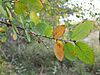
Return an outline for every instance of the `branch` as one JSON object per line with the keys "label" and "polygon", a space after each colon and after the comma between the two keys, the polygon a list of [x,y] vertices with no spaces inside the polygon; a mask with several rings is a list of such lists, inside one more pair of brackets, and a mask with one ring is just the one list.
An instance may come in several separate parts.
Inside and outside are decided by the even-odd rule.
{"label": "branch", "polygon": [[[29,32],[30,35],[34,35],[38,37],[40,36],[41,37],[47,38],[53,40],[55,40],[55,39],[55,38],[46,36],[45,35],[41,35],[36,33],[32,31]],[[3,21],[0,21],[0,23],[7,25],[7,27],[12,27],[12,25],[13,24],[9,23]],[[56,40],[59,40],[64,42],[68,42],[68,40],[58,39],[56,39]],[[17,26],[18,29],[24,30],[26,30],[21,27],[19,27]],[[17,32],[17,34],[18,34],[18,33]]]}
{"label": "branch", "polygon": [[[4,24],[8,27],[12,27],[12,25],[10,21],[8,19],[7,21],[9,22],[5,22],[0,20],[0,23]],[[20,27],[16,27],[19,29],[24,30],[24,29]]]}

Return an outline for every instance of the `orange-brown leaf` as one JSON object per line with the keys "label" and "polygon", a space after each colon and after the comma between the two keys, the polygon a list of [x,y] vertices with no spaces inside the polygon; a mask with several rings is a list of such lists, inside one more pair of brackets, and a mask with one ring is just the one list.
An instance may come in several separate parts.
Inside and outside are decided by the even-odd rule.
{"label": "orange-brown leaf", "polygon": [[54,51],[56,58],[60,61],[62,61],[64,57],[64,47],[61,41],[56,41],[54,45]]}
{"label": "orange-brown leaf", "polygon": [[60,25],[56,27],[53,31],[53,37],[56,39],[60,38],[64,33],[65,31],[65,25]]}

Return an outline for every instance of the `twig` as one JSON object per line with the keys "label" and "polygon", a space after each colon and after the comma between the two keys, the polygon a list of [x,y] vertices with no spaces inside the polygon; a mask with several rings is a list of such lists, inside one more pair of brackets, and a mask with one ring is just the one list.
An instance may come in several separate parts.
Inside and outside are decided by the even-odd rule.
{"label": "twig", "polygon": [[[46,36],[45,35],[41,35],[36,33],[32,31],[30,31],[29,34],[32,35],[32,34],[39,37],[39,36],[42,37],[54,40],[56,39],[55,38]],[[0,21],[0,23],[2,23],[6,25],[8,26],[6,27],[12,27],[12,25],[13,24],[9,23],[3,21]],[[58,39],[55,40],[59,40],[64,42],[68,42],[68,40]],[[24,30],[26,30],[21,27],[17,27],[19,29]]]}

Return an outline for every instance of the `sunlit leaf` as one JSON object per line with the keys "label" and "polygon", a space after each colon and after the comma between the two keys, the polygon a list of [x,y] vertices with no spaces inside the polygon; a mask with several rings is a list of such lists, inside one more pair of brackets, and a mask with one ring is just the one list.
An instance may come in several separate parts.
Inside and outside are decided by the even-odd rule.
{"label": "sunlit leaf", "polygon": [[84,22],[79,24],[79,25],[76,26],[72,32],[72,40],[81,40],[85,38],[87,36],[88,36],[93,27],[94,22],[93,24],[93,22],[87,20],[87,21]]}
{"label": "sunlit leaf", "polygon": [[60,38],[64,33],[65,31],[65,25],[61,25],[57,26],[55,29],[54,27],[53,33],[53,37],[56,39]]}
{"label": "sunlit leaf", "polygon": [[64,57],[64,47],[61,41],[56,41],[54,45],[54,53],[56,57],[59,61],[62,61]]}
{"label": "sunlit leaf", "polygon": [[76,42],[76,44],[75,48],[77,57],[83,62],[87,64],[93,64],[94,62],[94,54],[92,48],[90,46],[83,42]]}
{"label": "sunlit leaf", "polygon": [[39,23],[39,18],[35,12],[34,11],[30,11],[30,15],[28,16],[30,16],[30,20],[36,24]]}
{"label": "sunlit leaf", "polygon": [[74,61],[76,59],[75,46],[70,42],[68,42],[64,44],[64,53],[65,57],[71,61]]}

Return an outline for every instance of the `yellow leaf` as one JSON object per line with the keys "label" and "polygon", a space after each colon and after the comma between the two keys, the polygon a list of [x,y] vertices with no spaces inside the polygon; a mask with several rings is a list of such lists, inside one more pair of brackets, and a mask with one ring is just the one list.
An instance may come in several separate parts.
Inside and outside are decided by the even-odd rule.
{"label": "yellow leaf", "polygon": [[30,20],[36,24],[39,23],[39,18],[35,12],[34,11],[30,11],[30,15],[28,16],[30,16]]}
{"label": "yellow leaf", "polygon": [[0,28],[0,32],[5,32],[5,29],[4,28]]}
{"label": "yellow leaf", "polygon": [[65,31],[65,25],[60,25],[56,27],[53,31],[53,36],[56,40],[57,39],[63,35]]}
{"label": "yellow leaf", "polygon": [[15,34],[12,35],[13,40],[16,40],[17,39],[17,35]]}
{"label": "yellow leaf", "polygon": [[61,41],[56,41],[54,45],[54,51],[56,58],[60,61],[62,61],[64,57],[64,47]]}

